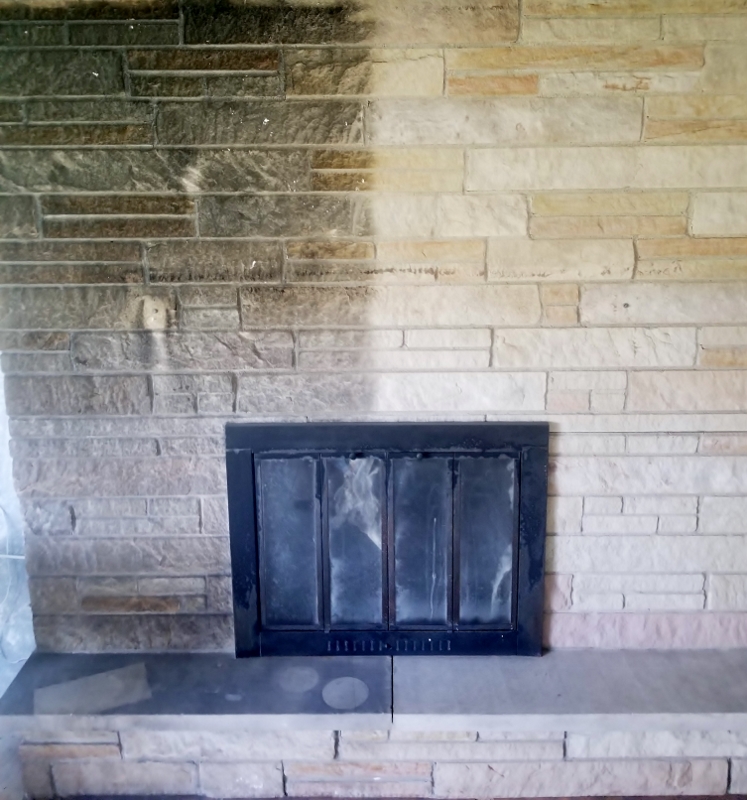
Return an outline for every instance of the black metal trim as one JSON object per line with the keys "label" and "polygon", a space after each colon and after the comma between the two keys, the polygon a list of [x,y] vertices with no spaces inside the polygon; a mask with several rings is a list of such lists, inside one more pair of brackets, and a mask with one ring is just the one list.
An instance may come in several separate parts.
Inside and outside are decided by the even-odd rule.
{"label": "black metal trim", "polygon": [[[544,564],[549,426],[545,423],[480,423],[271,423],[229,423],[226,428],[229,510],[236,647],[236,656],[307,654],[311,655],[348,654],[510,654],[537,655],[541,653],[544,582]],[[258,591],[257,514],[254,496],[254,455],[335,455],[374,451],[399,456],[421,452],[452,457],[452,479],[458,483],[456,455],[506,454],[518,459],[518,547],[516,551],[514,630],[458,629],[458,595],[450,597],[452,630],[425,629],[284,631],[261,629]],[[458,592],[458,541],[451,541],[452,592]],[[390,550],[383,554],[383,570],[391,575],[394,544],[389,542]],[[390,475],[386,473],[384,482],[385,502],[391,518],[391,496]],[[452,514],[457,513],[457,497],[453,499]],[[385,541],[391,539],[391,531],[385,528]]]}

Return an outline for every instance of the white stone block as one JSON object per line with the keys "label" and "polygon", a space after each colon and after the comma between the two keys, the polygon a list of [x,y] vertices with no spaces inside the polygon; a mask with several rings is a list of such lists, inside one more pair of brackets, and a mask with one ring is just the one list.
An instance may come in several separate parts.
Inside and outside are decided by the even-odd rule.
{"label": "white stone block", "polygon": [[581,530],[582,508],[583,501],[582,497],[566,497],[548,496],[547,527],[549,533],[579,533]]}
{"label": "white stone block", "polygon": [[606,457],[560,456],[551,458],[550,477],[551,494],[576,496],[597,495],[643,495],[648,493],[659,495],[736,495],[747,494],[747,458],[738,456],[630,456],[619,458]]}
{"label": "white stone block", "polygon": [[698,508],[698,497],[694,496],[639,496],[625,497],[623,501],[623,513],[638,514],[679,515],[694,515]]}
{"label": "white stone block", "polygon": [[313,797],[328,798],[402,798],[406,797],[421,798],[431,796],[431,782],[427,780],[407,781],[368,782],[360,781],[289,781],[286,786],[287,796],[305,798]]}
{"label": "white stone block", "polygon": [[528,215],[526,203],[523,197],[516,195],[459,195],[443,194],[438,197],[436,205],[436,235],[444,237],[500,237],[523,236],[527,234]]}
{"label": "white stone block", "polygon": [[727,780],[727,760],[672,761],[649,760],[503,764],[436,764],[434,771],[435,796],[453,798],[540,797],[634,795],[724,794]]}
{"label": "white stone block", "polygon": [[586,497],[584,500],[584,513],[587,515],[614,515],[622,513],[622,497]]}
{"label": "white stone block", "polygon": [[697,72],[668,72],[648,70],[639,71],[623,73],[619,71],[601,73],[578,71],[540,74],[539,92],[540,96],[578,96],[602,94],[613,94],[617,92],[644,93],[687,93],[696,89],[701,75]]}
{"label": "white stone block", "polygon": [[730,794],[747,794],[747,759],[733,759],[731,763],[731,780],[729,788]]}
{"label": "white stone block", "polygon": [[691,366],[695,361],[696,348],[695,331],[690,328],[600,328],[580,329],[522,329],[496,330],[493,351],[493,365],[499,368],[540,368],[551,369],[595,367],[606,368],[676,367]]}
{"label": "white stone block", "polygon": [[553,571],[564,573],[603,573],[611,568],[618,572],[649,573],[663,573],[695,571],[710,572],[747,571],[747,537],[727,537],[689,536],[685,537],[625,536],[557,536],[549,538],[547,545],[548,554],[547,565]]}
{"label": "white stone block", "polygon": [[701,501],[699,530],[704,533],[720,534],[741,533],[747,533],[747,497],[741,496],[739,497],[703,497]]}
{"label": "white stone block", "polygon": [[570,609],[572,604],[572,597],[573,575],[559,575],[554,573],[550,573],[545,575],[545,609],[552,611],[566,611]]}
{"label": "white stone block", "polygon": [[655,17],[647,18],[578,19],[558,17],[549,19],[533,18],[524,18],[522,28],[522,42],[527,43],[585,43],[604,44],[638,43],[660,39],[659,20]]}
{"label": "white stone block", "polygon": [[632,593],[625,595],[625,609],[632,611],[699,611],[703,609],[705,604],[705,597],[701,594],[638,594]]}
{"label": "white stone block", "polygon": [[576,589],[573,593],[573,609],[584,611],[621,611],[624,607],[624,596],[620,593],[607,592],[589,593]]}
{"label": "white stone block", "polygon": [[657,574],[653,575],[641,574],[576,574],[574,578],[574,588],[590,593],[597,593],[607,591],[629,594],[636,593],[702,593],[704,586],[704,576],[700,574]]}
{"label": "white stone block", "polygon": [[566,434],[564,435],[550,437],[549,452],[553,454],[576,455],[625,453],[625,437],[621,435],[575,434]]}
{"label": "white stone block", "polygon": [[616,534],[643,535],[657,533],[658,517],[647,515],[589,515],[585,513],[582,523],[582,532],[593,534]]}
{"label": "white stone block", "polygon": [[710,610],[731,611],[747,611],[747,575],[709,575],[707,593],[707,606]]}
{"label": "white stone block", "polygon": [[169,763],[149,761],[129,762],[97,759],[89,761],[81,760],[56,762],[52,766],[52,773],[55,787],[58,794],[63,797],[78,795],[105,795],[126,794],[130,795],[173,794],[191,795],[196,793],[197,785],[197,766],[191,763]]}
{"label": "white stone block", "polygon": [[200,762],[199,767],[200,785],[203,795],[210,798],[255,798],[282,797],[284,793],[282,767],[280,763],[218,763]]}
{"label": "white stone block", "polygon": [[684,534],[696,532],[698,522],[696,514],[690,515],[669,515],[660,517],[657,532],[661,534]]}
{"label": "white stone block", "polygon": [[567,758],[572,759],[623,759],[747,757],[747,733],[715,730],[713,731],[683,731],[613,732],[586,735],[575,733],[568,733],[566,740]]}
{"label": "white stone block", "polygon": [[469,411],[487,413],[500,409],[504,411],[540,411],[544,409],[545,393],[545,373],[512,373],[448,372],[440,373],[371,374],[372,395],[369,408],[374,412],[396,412],[419,411],[444,412]]}
{"label": "white stone block", "polygon": [[582,143],[592,144],[611,143],[632,143],[639,140],[643,101],[634,97],[526,98],[520,96],[484,100],[450,98],[434,100],[374,100],[368,108],[366,119],[369,142],[375,145],[420,145],[449,144],[516,145]]}
{"label": "white stone block", "polygon": [[163,761],[169,760],[180,761],[278,761],[291,756],[297,759],[331,759],[334,754],[334,739],[331,731],[266,732],[259,733],[199,731],[154,731],[133,729],[120,732],[124,760],[140,761],[149,759]]}
{"label": "white stone block", "polygon": [[427,349],[433,348],[460,349],[481,348],[490,346],[492,337],[491,331],[486,328],[471,329],[466,327],[457,329],[417,329],[405,331],[405,345],[410,348]]}
{"label": "white stone block", "polygon": [[696,146],[586,147],[562,147],[477,149],[468,151],[466,185],[467,191],[559,190],[582,189],[674,189],[747,187],[747,145],[700,145]]}
{"label": "white stone block", "polygon": [[631,241],[610,239],[606,240],[571,240],[491,239],[488,244],[487,262],[489,279],[493,281],[566,280],[621,280],[632,277],[635,258]]}
{"label": "white stone block", "polygon": [[668,42],[705,42],[713,40],[730,40],[743,41],[747,39],[747,18],[734,15],[717,15],[711,16],[686,14],[680,15],[668,14],[662,17],[662,30],[664,40]]}
{"label": "white stone block", "polygon": [[742,236],[747,235],[747,192],[730,192],[712,193],[697,193],[693,200],[691,229],[694,236]]}
{"label": "white stone block", "polygon": [[376,743],[345,742],[343,738],[339,747],[339,759],[343,761],[394,761],[398,762],[415,761],[468,761],[479,762],[502,761],[545,761],[563,758],[563,746],[561,741],[510,741],[488,742],[400,742]]}
{"label": "white stone block", "polygon": [[627,385],[627,374],[622,371],[585,371],[550,372],[549,389],[556,391],[567,391],[586,390],[595,392],[610,393],[624,392]]}
{"label": "white stone block", "polygon": [[700,324],[741,324],[747,317],[747,282],[718,283],[667,284],[653,283],[602,285],[586,285],[583,290],[580,307],[581,322],[585,325],[625,325],[648,324],[660,325],[679,324],[689,325]]}
{"label": "white stone block", "polygon": [[633,454],[665,454],[678,453],[691,454],[697,451],[699,439],[698,435],[632,435],[627,437],[627,452]]}

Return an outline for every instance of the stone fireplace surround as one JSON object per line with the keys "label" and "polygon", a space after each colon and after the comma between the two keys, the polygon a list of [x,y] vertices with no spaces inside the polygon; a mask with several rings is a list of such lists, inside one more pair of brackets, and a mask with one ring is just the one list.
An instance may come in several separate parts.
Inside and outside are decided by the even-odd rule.
{"label": "stone fireplace surround", "polygon": [[[38,648],[47,652],[227,651],[232,645],[223,435],[226,422],[245,420],[547,420],[552,430],[545,640],[549,648],[734,648],[747,646],[746,461],[747,226],[745,7],[735,0],[651,0],[593,3],[582,0],[385,0],[218,3],[140,2],[0,2],[0,340],[16,487],[26,519],[26,562]],[[588,792],[588,775],[627,775],[594,791],[677,792],[704,786],[692,776],[717,775],[708,791],[724,791],[729,758],[731,791],[744,791],[744,734],[674,732],[610,734],[599,747],[514,748],[522,763],[547,764],[562,750],[572,762],[553,778],[554,792]],[[123,754],[109,730],[105,742],[43,740],[61,760],[91,763]],[[444,741],[480,744],[477,732],[420,733],[436,763],[474,763],[472,752]],[[370,741],[346,752],[343,738],[335,773],[349,793],[375,790],[356,770],[363,752],[383,753]],[[494,747],[474,774],[509,763],[511,748]],[[539,791],[519,778],[516,794]]]}

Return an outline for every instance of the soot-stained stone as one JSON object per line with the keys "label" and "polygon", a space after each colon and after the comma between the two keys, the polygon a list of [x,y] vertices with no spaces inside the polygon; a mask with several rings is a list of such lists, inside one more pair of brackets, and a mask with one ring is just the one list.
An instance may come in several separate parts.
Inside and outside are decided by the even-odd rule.
{"label": "soot-stained stone", "polygon": [[12,196],[0,196],[0,238],[13,238],[36,237],[38,232],[35,217],[33,198],[26,196],[10,195]]}
{"label": "soot-stained stone", "polygon": [[130,214],[185,214],[192,213],[194,209],[194,202],[192,198],[175,195],[57,195],[50,195],[42,199],[42,209],[45,214],[58,215],[84,215],[101,214],[105,215]]}
{"label": "soot-stained stone", "polygon": [[369,287],[353,287],[264,286],[242,288],[241,295],[243,325],[247,328],[270,326],[321,325],[361,325],[366,323],[368,302],[375,295]]}
{"label": "soot-stained stone", "polygon": [[273,195],[257,196],[206,196],[200,204],[200,230],[204,236],[235,236],[282,237],[329,235],[348,235],[353,233],[353,218],[351,204],[346,197],[311,195]]}
{"label": "soot-stained stone", "polygon": [[282,252],[279,243],[270,242],[224,241],[172,241],[153,244],[148,250],[150,279],[155,282],[174,283],[193,281],[208,282],[278,281],[282,278]]}
{"label": "soot-stained stone", "polygon": [[0,266],[0,284],[9,285],[42,284],[62,284],[143,283],[143,271],[141,265],[129,264],[24,264],[4,265]]}
{"label": "soot-stained stone", "polygon": [[[44,24],[0,23],[0,46],[9,47],[51,46],[64,44],[64,27],[60,24]],[[4,16],[0,8],[0,19]]]}
{"label": "soot-stained stone", "polygon": [[23,110],[20,103],[6,102],[0,102],[0,122],[20,122],[23,118]]}
{"label": "soot-stained stone", "polygon": [[114,192],[120,191],[147,192],[180,191],[183,187],[182,178],[188,171],[192,154],[188,152],[169,152],[146,150],[36,150],[19,149],[0,151],[0,191],[15,191],[27,189],[31,191],[91,191]]}
{"label": "soot-stained stone", "polygon": [[42,3],[10,2],[0,7],[0,19],[35,20],[61,20],[130,19],[134,18],[143,19],[177,19],[179,12],[179,0],[132,0],[132,2],[111,2],[111,0],[73,0],[69,2],[40,4]]}
{"label": "soot-stained stone", "polygon": [[136,45],[158,45],[169,44],[176,45],[179,41],[178,21],[160,22],[131,22],[104,24],[100,23],[92,24],[70,24],[69,29],[70,45],[100,46],[105,45],[115,46]]}
{"label": "soot-stained stone", "polygon": [[0,128],[0,146],[26,146],[75,145],[129,145],[150,144],[153,140],[153,131],[149,126],[143,125],[66,125],[62,126],[48,125],[29,127],[17,127],[10,126]]}
{"label": "soot-stained stone", "polygon": [[211,369],[265,369],[288,368],[292,365],[293,340],[290,333],[276,331],[264,332],[172,332],[165,333],[81,333],[74,336],[72,346],[73,363],[78,371],[116,370],[120,371],[201,369],[207,366]]}
{"label": "soot-stained stone", "polygon": [[185,38],[187,43],[303,43],[316,44],[340,42],[351,43],[363,41],[372,29],[373,23],[353,20],[354,3],[341,3],[332,5],[314,6],[304,4],[292,5],[284,0],[260,0],[238,5],[228,0],[215,0],[208,2],[189,0],[185,7]]}
{"label": "soot-stained stone", "polygon": [[[34,625],[37,646],[42,650],[57,652],[103,652],[180,650],[185,651],[216,651],[232,649],[234,638],[231,615],[206,614],[186,615],[161,615],[157,614],[137,615],[95,615],[37,616]],[[182,783],[170,782],[189,792],[192,785],[180,776],[186,771],[184,767],[170,765],[166,771],[169,780],[174,773],[178,773]],[[131,787],[131,779],[127,777],[117,785]],[[105,779],[107,787],[113,785],[110,780]]]}
{"label": "soot-stained stone", "polygon": [[8,413],[13,415],[80,414],[145,414],[150,412],[150,398],[145,377],[58,376],[28,377],[6,376],[6,400]]}
{"label": "soot-stained stone", "polygon": [[162,288],[131,286],[106,287],[102,286],[81,286],[77,287],[21,287],[0,289],[0,329],[50,329],[65,330],[111,328],[116,329],[146,328],[149,322],[148,315],[154,305],[162,307],[166,315],[175,313],[175,298],[172,292]]}
{"label": "soot-stained stone", "polygon": [[121,58],[116,51],[59,49],[55,50],[26,50],[0,51],[0,72],[4,95],[100,95],[124,93],[124,85]]}
{"label": "soot-stained stone", "polygon": [[54,351],[67,350],[69,346],[69,334],[62,332],[32,331],[5,331],[0,333],[0,351],[36,351],[41,350]]}
{"label": "soot-stained stone", "polygon": [[362,106],[355,102],[323,100],[273,101],[216,101],[202,102],[197,106],[192,102],[174,102],[161,104],[157,119],[158,143],[182,145],[201,144],[353,144],[362,142]]}
{"label": "soot-stained stone", "polygon": [[130,123],[145,123],[151,121],[152,111],[150,104],[144,101],[105,99],[86,100],[47,99],[43,100],[31,100],[27,104],[28,119],[33,122],[96,122],[100,121]]}
{"label": "soot-stained stone", "polygon": [[155,50],[129,51],[128,58],[130,68],[134,70],[153,70],[158,71],[179,70],[184,71],[201,70],[234,70],[277,71],[279,64],[279,51],[275,49],[228,50],[196,49],[187,50]]}
{"label": "soot-stained stone", "polygon": [[241,413],[258,414],[299,414],[310,415],[347,414],[353,411],[364,411],[368,409],[368,399],[375,390],[375,376],[343,374],[313,375],[248,375],[240,378],[236,409]]}
{"label": "soot-stained stone", "polygon": [[112,218],[102,217],[93,219],[69,217],[61,219],[46,219],[44,229],[45,235],[51,238],[124,238],[128,239],[145,238],[192,237],[196,234],[194,219],[187,217],[173,217],[167,218],[149,217]]}
{"label": "soot-stained stone", "polygon": [[288,94],[306,95],[364,94],[369,91],[372,68],[368,49],[328,48],[312,50],[289,50],[285,55]]}
{"label": "soot-stained stone", "polygon": [[138,244],[121,242],[71,242],[39,241],[37,242],[0,242],[0,262],[6,263],[29,262],[121,262],[140,263],[140,250]]}

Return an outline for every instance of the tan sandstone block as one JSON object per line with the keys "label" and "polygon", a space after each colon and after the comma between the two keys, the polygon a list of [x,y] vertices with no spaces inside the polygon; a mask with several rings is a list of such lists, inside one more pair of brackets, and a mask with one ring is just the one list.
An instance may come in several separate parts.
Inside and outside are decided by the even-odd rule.
{"label": "tan sandstone block", "polygon": [[655,731],[633,732],[611,732],[599,733],[592,736],[578,733],[569,733],[566,739],[567,757],[571,759],[617,758],[684,758],[747,757],[747,736],[742,731]]}
{"label": "tan sandstone block", "polygon": [[[714,612],[710,613],[674,612],[623,612],[617,613],[558,613],[549,618],[544,640],[548,646],[561,648],[642,649],[706,649],[744,647],[747,642],[747,615],[742,613]],[[618,763],[636,763],[622,761]]]}
{"label": "tan sandstone block", "polygon": [[742,42],[725,44],[719,43],[711,43],[707,45],[705,67],[702,74],[701,91],[720,94],[736,94],[743,93],[747,87],[747,49]]}
{"label": "tan sandstone block", "polygon": [[530,233],[533,237],[553,239],[564,238],[590,239],[599,238],[616,238],[642,236],[666,236],[683,235],[687,233],[687,217],[643,216],[598,216],[588,217],[566,216],[554,216],[552,217],[534,217],[530,223]]}
{"label": "tan sandstone block", "polygon": [[698,68],[704,64],[703,49],[697,46],[683,47],[625,45],[607,46],[581,45],[552,46],[537,45],[496,48],[449,50],[446,54],[447,70],[497,70],[550,68],[615,69],[621,68],[632,69],[659,68],[663,67]]}
{"label": "tan sandstone block", "polygon": [[[313,763],[289,761],[285,764],[285,776],[290,781],[324,781],[339,780],[380,781],[384,782],[393,780],[414,779],[426,780],[430,779],[432,765],[429,761],[418,762],[396,761],[366,761],[350,762],[338,761],[327,763]],[[370,743],[366,746],[376,747]]]}
{"label": "tan sandstone block", "polygon": [[612,92],[620,92],[637,94],[686,93],[697,91],[701,72],[694,71],[676,72],[667,72],[651,70],[636,70],[632,72],[610,71],[600,72],[587,72],[580,69],[568,72],[541,73],[539,83],[539,95],[544,96],[579,96],[605,94]]}
{"label": "tan sandstone block", "polygon": [[716,13],[720,14],[739,13],[744,11],[744,0],[607,0],[603,3],[590,3],[586,0],[526,0],[522,13],[528,16],[535,16],[626,17],[630,15],[699,14]]}
{"label": "tan sandstone block", "polygon": [[660,35],[659,20],[655,18],[583,19],[560,18],[551,19],[528,18],[523,21],[522,32],[522,41],[527,44],[544,43],[567,43],[576,44],[585,43],[618,45],[622,43],[639,44],[643,42],[657,41]]}
{"label": "tan sandstone block", "polygon": [[747,18],[731,16],[703,16],[665,15],[662,20],[662,32],[664,40],[668,42],[690,42],[727,41],[742,41],[747,40]]}
{"label": "tan sandstone block", "polygon": [[578,323],[578,311],[576,307],[570,306],[547,306],[544,308],[543,325],[550,327],[565,327],[576,326]]}
{"label": "tan sandstone block", "polygon": [[58,794],[64,797],[76,795],[149,794],[194,794],[197,788],[197,766],[191,763],[131,762],[108,760],[59,761],[52,765],[53,780]]}
{"label": "tan sandstone block", "polygon": [[578,280],[617,280],[629,278],[633,275],[634,255],[632,241],[614,240],[602,242],[593,240],[539,241],[524,239],[491,239],[488,243],[487,261],[490,280],[501,281],[555,280],[559,281]]}
{"label": "tan sandstone block", "polygon": [[554,797],[588,795],[660,795],[724,793],[727,780],[727,760],[678,761],[677,762],[648,760],[630,761],[600,761],[518,764],[436,764],[434,770],[435,796],[440,797],[477,798],[512,797]]}
{"label": "tan sandstone block", "polygon": [[347,742],[340,742],[339,757],[342,761],[394,761],[398,762],[463,761],[485,762],[494,761],[542,761],[562,759],[562,741],[456,742],[443,741],[431,742],[399,742],[375,743]]}
{"label": "tan sandstone block", "polygon": [[629,379],[627,409],[631,411],[664,411],[675,412],[679,410],[688,412],[705,411],[747,411],[747,373],[735,371],[704,371],[641,372],[631,373]]}
{"label": "tan sandstone block", "polygon": [[577,305],[579,298],[579,288],[577,284],[545,284],[540,287],[540,294],[542,302],[544,306],[572,306]]}
{"label": "tan sandstone block", "polygon": [[683,146],[677,147],[648,145],[639,147],[598,147],[490,148],[468,151],[467,156],[466,190],[471,191],[551,190],[658,189],[728,188],[747,186],[747,147],[740,145]]}
{"label": "tan sandstone block", "polygon": [[699,193],[695,195],[693,203],[692,220],[692,231],[695,236],[747,236],[747,193],[726,192],[724,193]]}
{"label": "tan sandstone block", "polygon": [[636,278],[640,280],[672,281],[677,280],[723,281],[732,280],[743,280],[747,272],[747,258],[698,258],[639,260],[637,265]]}
{"label": "tan sandstone block", "polygon": [[596,215],[627,216],[631,215],[639,217],[644,215],[663,216],[683,215],[687,212],[689,201],[689,194],[685,192],[651,192],[629,191],[627,192],[576,192],[570,193],[558,192],[534,194],[531,201],[532,213],[538,216],[589,216]]}
{"label": "tan sandstone block", "polygon": [[282,767],[280,763],[218,763],[200,762],[199,767],[200,787],[204,796],[212,798],[254,798],[282,797],[284,793]]}
{"label": "tan sandstone block", "polygon": [[726,611],[747,611],[747,575],[711,575],[708,580],[707,599],[707,606],[709,610]]}
{"label": "tan sandstone block", "polygon": [[431,796],[431,780],[391,781],[383,782],[371,781],[347,781],[289,781],[286,788],[287,796],[306,798],[312,797],[331,798],[402,798],[406,797],[421,798]]}
{"label": "tan sandstone block", "polygon": [[698,238],[682,237],[684,238],[660,239],[641,239],[638,244],[638,253],[641,258],[700,257],[718,256],[722,257],[747,256],[747,238]]}
{"label": "tan sandstone block", "polygon": [[674,143],[711,142],[740,142],[747,139],[747,121],[739,120],[690,120],[668,119],[646,119],[643,137],[643,141]]}
{"label": "tan sandstone block", "polygon": [[580,304],[581,320],[584,325],[631,324],[743,324],[747,316],[747,285],[736,284],[685,284],[636,283],[628,285],[589,285],[584,288]]}
{"label": "tan sandstone block", "polygon": [[523,329],[496,330],[494,339],[493,366],[500,368],[535,368],[539,369],[602,368],[689,366],[694,364],[696,350],[694,329],[682,328],[635,329],[625,328],[600,328],[564,330]]}
{"label": "tan sandstone block", "polygon": [[446,90],[447,96],[490,96],[513,95],[537,95],[539,80],[537,74],[519,75],[471,75],[449,74],[446,81]]}
{"label": "tan sandstone block", "polygon": [[718,119],[722,120],[747,118],[747,98],[743,95],[713,95],[694,94],[677,96],[654,96],[646,99],[646,112],[649,117],[660,119],[670,118],[693,119]]}

